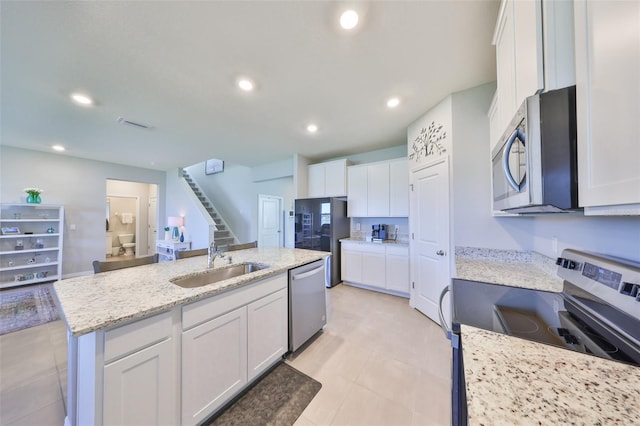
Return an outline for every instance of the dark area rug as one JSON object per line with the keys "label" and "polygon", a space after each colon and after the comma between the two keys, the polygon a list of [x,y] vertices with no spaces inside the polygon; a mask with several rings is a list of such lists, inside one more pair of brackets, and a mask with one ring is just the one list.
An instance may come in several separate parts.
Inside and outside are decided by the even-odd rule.
{"label": "dark area rug", "polygon": [[294,424],[297,419],[322,386],[319,382],[300,372],[286,363],[282,362],[269,372],[252,387],[213,418],[203,424],[214,426],[249,425],[268,425],[289,426]]}
{"label": "dark area rug", "polygon": [[0,292],[0,335],[47,323],[58,319],[59,315],[49,287],[38,286],[32,288],[4,290]]}

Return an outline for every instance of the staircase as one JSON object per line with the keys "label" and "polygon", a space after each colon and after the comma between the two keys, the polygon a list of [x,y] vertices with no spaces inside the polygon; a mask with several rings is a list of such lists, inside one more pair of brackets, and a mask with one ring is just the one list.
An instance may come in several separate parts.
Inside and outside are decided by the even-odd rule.
{"label": "staircase", "polygon": [[232,244],[236,243],[236,238],[223,219],[215,209],[213,205],[194,180],[189,175],[187,171],[183,169],[182,171],[182,175],[185,180],[215,223],[217,229],[214,233],[214,243],[219,246]]}

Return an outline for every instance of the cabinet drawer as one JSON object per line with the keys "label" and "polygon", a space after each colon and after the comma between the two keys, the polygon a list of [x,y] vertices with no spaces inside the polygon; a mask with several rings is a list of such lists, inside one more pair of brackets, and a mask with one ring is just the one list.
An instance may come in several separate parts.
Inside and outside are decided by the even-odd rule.
{"label": "cabinet drawer", "polygon": [[213,296],[209,298],[187,305],[182,308],[182,326],[183,330],[187,330],[193,327],[248,303],[287,287],[287,279],[286,272],[278,275],[271,277],[225,292],[218,296]]}
{"label": "cabinet drawer", "polygon": [[172,311],[164,313],[107,331],[104,334],[105,343],[104,354],[104,360],[105,364],[116,359],[137,351],[156,343],[171,337],[172,331]]}

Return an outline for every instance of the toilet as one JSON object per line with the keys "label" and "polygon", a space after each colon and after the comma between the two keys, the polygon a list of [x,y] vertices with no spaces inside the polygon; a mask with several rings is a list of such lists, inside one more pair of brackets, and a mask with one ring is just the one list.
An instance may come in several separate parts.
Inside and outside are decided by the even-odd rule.
{"label": "toilet", "polygon": [[125,251],[124,255],[127,256],[133,256],[135,253],[135,248],[136,244],[133,242],[134,236],[134,234],[119,234],[118,236],[120,244]]}

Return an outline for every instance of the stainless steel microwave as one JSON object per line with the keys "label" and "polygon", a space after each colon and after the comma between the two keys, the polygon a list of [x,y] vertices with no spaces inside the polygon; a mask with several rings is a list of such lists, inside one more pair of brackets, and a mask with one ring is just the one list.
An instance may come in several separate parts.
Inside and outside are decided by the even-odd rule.
{"label": "stainless steel microwave", "polygon": [[492,153],[493,203],[494,210],[516,213],[552,213],[578,210],[577,164],[576,147],[576,117],[575,86],[547,92],[527,98],[520,107]]}

